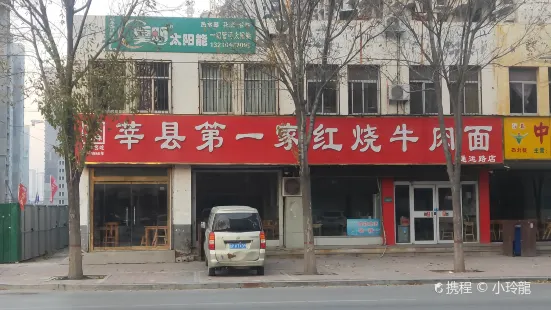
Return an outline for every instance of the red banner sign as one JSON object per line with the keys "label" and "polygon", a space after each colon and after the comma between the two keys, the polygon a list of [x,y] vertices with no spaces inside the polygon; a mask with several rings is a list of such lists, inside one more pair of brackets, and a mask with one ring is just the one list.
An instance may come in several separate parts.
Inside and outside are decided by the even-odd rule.
{"label": "red banner sign", "polygon": [[57,185],[54,177],[52,176],[50,176],[50,182],[51,192],[50,203],[53,203],[54,199],[54,197],[58,189],[58,185]]}
{"label": "red banner sign", "polygon": [[[200,164],[297,164],[296,149],[298,135],[294,117],[163,115],[121,115],[116,118],[108,118],[94,143],[93,149],[87,157],[86,163],[165,163]],[[319,117],[315,124],[309,156],[310,163],[315,165],[344,164],[445,164],[442,141],[437,117]],[[469,164],[503,163],[502,134],[503,126],[501,118],[491,117],[465,117],[462,133],[463,152],[462,161]],[[453,119],[446,119],[446,132],[451,148],[455,150]]]}
{"label": "red banner sign", "polygon": [[21,210],[24,210],[24,207],[27,201],[27,191],[26,187],[22,184],[20,182],[18,189],[18,200],[20,207]]}

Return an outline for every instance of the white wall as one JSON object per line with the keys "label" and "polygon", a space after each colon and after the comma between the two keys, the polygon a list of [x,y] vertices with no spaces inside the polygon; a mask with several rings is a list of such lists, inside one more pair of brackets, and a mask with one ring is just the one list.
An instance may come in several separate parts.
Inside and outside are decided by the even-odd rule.
{"label": "white wall", "polygon": [[[246,60],[243,56],[233,55],[197,54],[185,53],[126,53],[127,57],[135,59],[163,60],[172,62],[172,114],[200,114],[199,62],[206,61],[233,61],[240,62],[253,60],[251,55]],[[381,114],[409,114],[408,104],[398,106],[394,103],[390,103],[388,99],[388,87],[397,80],[397,69],[395,61],[388,61],[396,55],[396,40],[383,35],[376,38],[350,64],[374,64],[380,66],[380,100]],[[486,67],[481,74],[482,101],[483,105],[482,110],[483,114],[494,114],[496,110],[496,103],[495,84],[492,67]],[[97,31],[96,39],[90,39],[88,44],[95,44],[103,39],[105,26],[105,16],[89,16],[88,21],[91,25],[89,31],[93,30]],[[280,84],[279,101],[279,114],[288,115],[294,113],[294,107],[287,91]],[[348,115],[346,72],[340,72],[344,78],[341,82],[340,92],[340,115]],[[411,39],[406,36],[403,41],[402,54],[414,60],[419,57],[418,49]],[[408,67],[403,62],[400,66],[400,78],[397,82],[405,84],[409,83]],[[350,43],[346,34],[334,45],[342,47],[338,50],[346,51]],[[449,113],[449,97],[446,89],[443,93],[444,105],[444,111]],[[489,49],[494,36],[489,34],[484,46],[476,47],[480,49]],[[241,109],[238,102],[234,102],[234,114],[241,114]],[[476,64],[475,59],[472,64]]]}

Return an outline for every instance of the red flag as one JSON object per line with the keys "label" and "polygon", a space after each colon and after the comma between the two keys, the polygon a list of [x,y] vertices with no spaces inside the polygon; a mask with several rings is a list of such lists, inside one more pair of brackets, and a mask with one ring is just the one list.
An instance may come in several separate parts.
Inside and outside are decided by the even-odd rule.
{"label": "red flag", "polygon": [[51,203],[53,203],[54,198],[56,191],[57,193],[58,187],[56,183],[55,178],[52,176],[50,176],[51,195],[50,202]]}
{"label": "red flag", "polygon": [[20,182],[18,190],[18,199],[21,211],[22,210],[24,209],[24,206],[27,201],[27,191],[26,187],[22,184]]}

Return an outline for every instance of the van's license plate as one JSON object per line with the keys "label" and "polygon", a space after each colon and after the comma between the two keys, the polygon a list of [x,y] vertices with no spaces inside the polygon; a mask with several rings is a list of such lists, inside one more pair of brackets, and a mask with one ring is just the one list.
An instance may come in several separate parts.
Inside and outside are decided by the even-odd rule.
{"label": "van's license plate", "polygon": [[244,243],[229,243],[229,248],[232,249],[246,249],[246,244]]}

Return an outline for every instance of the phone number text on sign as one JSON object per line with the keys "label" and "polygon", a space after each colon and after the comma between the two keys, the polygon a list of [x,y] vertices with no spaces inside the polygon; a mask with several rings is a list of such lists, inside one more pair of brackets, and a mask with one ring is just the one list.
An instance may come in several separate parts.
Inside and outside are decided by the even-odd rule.
{"label": "phone number text on sign", "polygon": [[439,294],[454,295],[471,294],[476,291],[482,293],[491,292],[497,295],[502,294],[525,295],[531,295],[531,286],[530,282],[521,281],[517,282],[513,281],[507,282],[488,283],[482,282],[478,283],[449,281],[446,284],[442,283],[436,283],[434,286],[435,292]]}
{"label": "phone number text on sign", "polygon": [[380,226],[380,221],[377,219],[347,219],[347,226],[346,228],[348,236],[377,237],[381,235]]}

